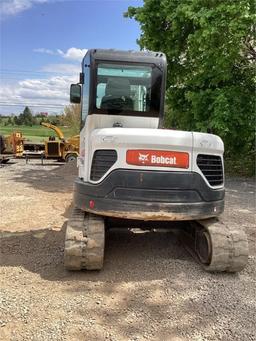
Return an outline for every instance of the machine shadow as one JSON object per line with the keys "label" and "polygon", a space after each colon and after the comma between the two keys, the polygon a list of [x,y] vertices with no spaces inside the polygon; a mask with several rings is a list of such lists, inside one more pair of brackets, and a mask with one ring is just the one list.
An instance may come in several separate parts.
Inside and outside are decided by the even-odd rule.
{"label": "machine shadow", "polygon": [[[23,183],[27,184],[37,190],[53,193],[63,193],[72,192],[74,180],[77,175],[77,168],[75,162],[71,162],[64,164],[58,162],[54,163],[50,162],[42,165],[38,163],[33,164],[29,164],[30,168],[32,165],[33,169],[27,168],[25,163],[24,168],[20,168],[19,172],[15,172],[12,177],[11,180],[18,183]],[[50,169],[48,168],[54,166],[54,168]]]}
{"label": "machine shadow", "polygon": [[[65,270],[63,262],[64,244],[66,225],[65,222],[60,230],[45,229],[21,232],[1,232],[0,243],[1,249],[0,266],[8,267],[9,266],[22,267],[27,270],[38,274],[44,279],[51,281],[96,281],[111,282],[151,280],[158,279],[169,276],[168,265],[171,259],[175,262],[191,262],[192,265],[194,261],[180,244],[173,232],[156,232],[134,233],[126,229],[111,230],[107,231],[104,268],[100,271],[86,271],[74,272]],[[153,265],[157,262],[160,264],[157,272],[152,272]],[[141,279],[141,271],[142,267],[144,274]],[[176,271],[182,272],[182,266],[181,269]]]}
{"label": "machine shadow", "polygon": [[[65,270],[63,262],[64,244],[66,226],[66,222],[60,229],[44,229],[21,232],[1,232],[0,244],[1,250],[0,265],[5,266],[13,266],[22,267],[27,270],[38,274],[43,278],[52,281],[70,281],[74,280],[89,281],[112,281],[119,282],[124,280],[131,281],[137,281],[141,280],[141,268],[146,268],[145,277],[143,280],[150,279],[157,279],[169,276],[168,267],[168,262],[173,259],[188,261],[193,263],[193,261],[184,249],[180,246],[176,236],[172,233],[133,233],[126,230],[110,230],[107,234],[104,269],[101,272],[93,271],[70,272]],[[21,167],[12,174],[12,181],[17,182],[25,183],[39,191],[39,196],[41,191],[53,193],[72,193],[74,179],[77,173],[76,163],[71,162],[70,163],[49,169],[48,167],[34,168]],[[157,273],[152,272],[153,264],[160,260],[160,264]],[[66,218],[70,216],[71,205],[61,214]]]}

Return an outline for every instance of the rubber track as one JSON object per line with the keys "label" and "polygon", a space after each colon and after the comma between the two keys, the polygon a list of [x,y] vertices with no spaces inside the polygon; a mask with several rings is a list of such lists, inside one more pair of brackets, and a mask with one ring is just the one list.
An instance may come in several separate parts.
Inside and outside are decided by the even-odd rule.
{"label": "rubber track", "polygon": [[247,237],[245,233],[242,229],[235,228],[231,228],[226,225],[222,222],[215,218],[211,219],[203,220],[201,221],[197,221],[209,234],[212,246],[211,259],[210,264],[203,264],[203,266],[207,271],[216,272],[220,272],[224,271],[229,272],[237,272],[243,270],[246,265],[248,261],[248,244]]}
{"label": "rubber track", "polygon": [[104,220],[102,217],[87,213],[79,209],[74,208],[67,225],[65,241],[64,262],[65,267],[70,270],[80,270],[84,269],[91,270],[100,270],[103,266],[105,239],[105,231]]}

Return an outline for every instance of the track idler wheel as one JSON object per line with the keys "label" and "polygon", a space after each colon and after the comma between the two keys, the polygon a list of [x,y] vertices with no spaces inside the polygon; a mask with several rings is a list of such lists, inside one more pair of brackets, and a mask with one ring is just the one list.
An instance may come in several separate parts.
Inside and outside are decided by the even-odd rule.
{"label": "track idler wheel", "polygon": [[89,270],[99,270],[103,268],[105,240],[105,228],[104,219],[100,216],[87,213],[77,208],[75,208],[72,213],[67,225],[65,241],[64,258],[64,265],[69,270],[80,270],[84,269]]}
{"label": "track idler wheel", "polygon": [[210,219],[199,221],[192,223],[192,227],[195,228],[195,252],[203,266],[207,271],[216,272],[226,271],[227,272],[237,272],[243,270],[248,261],[248,243],[246,234],[243,230],[236,228],[230,228],[219,220],[214,218],[215,219]]}
{"label": "track idler wheel", "polygon": [[212,252],[212,246],[210,236],[208,232],[203,230],[198,230],[200,231],[196,232],[195,245],[195,249],[197,253],[199,259],[202,264],[209,264],[211,260]]}

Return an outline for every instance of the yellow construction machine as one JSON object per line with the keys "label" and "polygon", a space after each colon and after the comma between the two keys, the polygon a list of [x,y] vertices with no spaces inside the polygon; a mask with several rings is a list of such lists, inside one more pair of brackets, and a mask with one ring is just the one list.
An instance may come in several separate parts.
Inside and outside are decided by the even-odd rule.
{"label": "yellow construction machine", "polygon": [[80,139],[79,135],[73,136],[69,138],[65,139],[64,135],[60,128],[56,126],[49,123],[43,122],[41,122],[41,125],[45,127],[53,130],[56,134],[58,138],[57,141],[55,137],[56,136],[50,136],[48,140],[46,141],[45,142],[45,157],[48,158],[55,158],[66,161],[67,162],[75,160],[78,157],[79,153],[79,143]]}
{"label": "yellow construction machine", "polygon": [[24,140],[26,140],[22,137],[22,133],[18,131],[13,131],[10,135],[6,136],[0,135],[0,164],[2,164],[7,163],[10,159],[10,157],[21,157],[23,156],[24,148]]}
{"label": "yellow construction machine", "polygon": [[5,136],[0,135],[0,153],[8,154],[12,154],[16,157],[21,157],[23,156],[24,148],[24,139],[21,132],[19,131],[15,131],[10,134],[11,135]]}

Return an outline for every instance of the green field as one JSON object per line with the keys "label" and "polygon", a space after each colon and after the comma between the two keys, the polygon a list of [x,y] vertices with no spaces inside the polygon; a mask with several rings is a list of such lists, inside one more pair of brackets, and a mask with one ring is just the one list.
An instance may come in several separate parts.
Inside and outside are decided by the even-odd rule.
{"label": "green field", "polygon": [[[26,141],[38,143],[48,139],[49,136],[57,136],[53,130],[51,129],[46,128],[39,125],[35,125],[33,126],[0,126],[0,135],[2,135],[6,136],[10,134],[15,131],[21,131]],[[70,129],[67,127],[60,127],[65,137],[69,137],[73,134],[70,133]]]}

